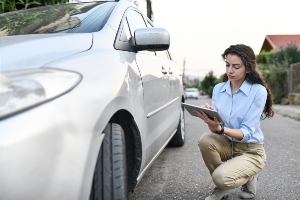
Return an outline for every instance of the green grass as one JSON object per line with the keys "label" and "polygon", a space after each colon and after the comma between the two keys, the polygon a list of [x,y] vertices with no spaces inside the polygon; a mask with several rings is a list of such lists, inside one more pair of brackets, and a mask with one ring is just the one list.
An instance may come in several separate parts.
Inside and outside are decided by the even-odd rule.
{"label": "green grass", "polygon": [[285,115],[283,115],[283,117],[287,117],[293,119],[297,121],[300,121],[300,117],[296,117]]}

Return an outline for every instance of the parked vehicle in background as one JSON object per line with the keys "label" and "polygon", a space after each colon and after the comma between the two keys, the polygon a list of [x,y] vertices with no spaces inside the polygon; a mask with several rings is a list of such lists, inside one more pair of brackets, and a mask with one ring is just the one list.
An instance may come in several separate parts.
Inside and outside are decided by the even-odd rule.
{"label": "parked vehicle in background", "polygon": [[197,100],[199,96],[199,90],[196,88],[186,88],[185,93],[185,98],[193,98]]}
{"label": "parked vehicle in background", "polygon": [[126,0],[114,1],[63,4],[5,13],[0,15],[0,61],[1,65],[0,80],[0,199],[41,199],[45,200],[64,199],[70,200],[95,199],[126,199],[128,191],[133,190],[146,171],[166,145],[175,146],[183,146],[185,141],[184,114],[181,104],[184,100],[184,93],[179,69],[169,53],[170,38],[167,30],[154,27],[151,21],[140,12],[134,4]]}

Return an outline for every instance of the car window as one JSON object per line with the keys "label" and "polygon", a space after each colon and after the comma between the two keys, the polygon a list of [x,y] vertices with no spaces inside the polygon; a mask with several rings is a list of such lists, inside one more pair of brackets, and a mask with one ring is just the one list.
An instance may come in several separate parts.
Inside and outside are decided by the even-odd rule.
{"label": "car window", "polygon": [[33,34],[66,33],[89,33],[101,30],[107,21],[112,11],[116,4],[116,2],[94,2],[90,3],[75,3],[45,6],[35,8],[0,14],[0,36]]}
{"label": "car window", "polygon": [[123,24],[120,36],[119,41],[125,42],[129,42],[130,38],[131,38],[131,34],[128,26],[127,20],[125,19]]}
{"label": "car window", "polygon": [[147,27],[143,18],[141,14],[133,10],[132,10],[128,12],[127,17],[128,22],[131,34],[132,35],[134,35],[134,31],[139,28],[145,28]]}
{"label": "car window", "polygon": [[147,27],[154,27],[147,19],[146,21]]}
{"label": "car window", "polygon": [[[139,28],[147,28],[146,24],[142,15],[139,13],[133,10],[130,10],[127,14],[127,21],[129,25],[131,35],[134,35],[134,31]],[[141,53],[149,55],[155,56],[155,52],[153,51],[139,51],[139,53]]]}
{"label": "car window", "polygon": [[167,50],[167,53],[170,60],[174,60],[172,59],[172,55],[170,51],[170,50],[171,49]]}
{"label": "car window", "polygon": [[168,49],[166,52],[169,59],[172,60],[172,59],[171,55]]}
{"label": "car window", "polygon": [[167,51],[156,51],[156,56],[167,59],[169,59],[169,55],[168,57]]}
{"label": "car window", "polygon": [[186,92],[197,92],[199,90],[195,89],[186,89]]}

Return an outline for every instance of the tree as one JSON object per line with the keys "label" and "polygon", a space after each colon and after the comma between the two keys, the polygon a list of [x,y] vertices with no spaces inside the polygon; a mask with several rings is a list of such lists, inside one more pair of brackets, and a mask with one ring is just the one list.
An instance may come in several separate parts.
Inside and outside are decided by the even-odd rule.
{"label": "tree", "polygon": [[273,58],[272,60],[273,64],[286,64],[290,65],[294,63],[296,63],[300,61],[300,50],[299,50],[297,45],[296,44],[292,42],[293,43],[289,43],[286,47],[281,47],[279,51],[278,51],[273,54]]}
{"label": "tree", "polygon": [[69,0],[0,0],[0,13],[9,12],[24,9],[26,9],[39,6],[51,5],[65,3],[69,2]]}
{"label": "tree", "polygon": [[210,97],[212,97],[213,88],[219,81],[219,79],[214,76],[213,71],[210,71],[204,78],[201,82],[201,89]]}
{"label": "tree", "polygon": [[283,47],[278,50],[273,50],[268,52],[262,51],[257,57],[257,62],[259,65],[259,69],[262,73],[263,76],[270,88],[273,94],[273,102],[279,104],[282,98],[287,97],[288,93],[288,71],[291,64],[295,63],[300,62],[300,51],[295,43],[291,43],[284,47]]}

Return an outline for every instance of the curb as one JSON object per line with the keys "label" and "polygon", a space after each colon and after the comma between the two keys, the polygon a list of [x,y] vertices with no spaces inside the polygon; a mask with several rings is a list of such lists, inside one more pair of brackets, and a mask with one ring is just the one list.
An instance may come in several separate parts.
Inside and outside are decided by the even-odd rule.
{"label": "curb", "polygon": [[277,105],[273,105],[273,106],[275,113],[275,114],[279,114],[285,117],[289,117],[294,119],[300,121],[300,106],[292,105],[281,105],[275,104]]}

